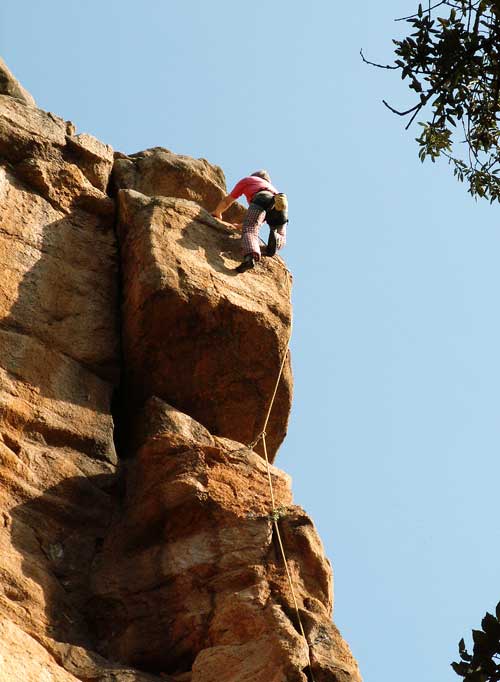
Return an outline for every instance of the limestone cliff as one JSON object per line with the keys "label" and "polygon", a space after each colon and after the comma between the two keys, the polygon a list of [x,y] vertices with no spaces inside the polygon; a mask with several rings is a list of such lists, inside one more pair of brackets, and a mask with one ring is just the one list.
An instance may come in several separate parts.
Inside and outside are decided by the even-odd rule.
{"label": "limestone cliff", "polygon": [[[220,168],[158,148],[126,157],[87,134],[75,134],[74,125],[41,110],[0,60],[0,262],[3,269],[0,308],[0,682],[142,682],[165,679],[177,682],[359,682],[358,666],[331,620],[333,604],[331,569],[311,520],[292,502],[289,477],[270,466],[288,564],[306,637],[302,636],[278,546],[261,443],[249,448],[261,432],[290,331],[291,313],[287,270],[281,258],[264,259],[258,270],[235,275],[239,254],[237,231],[207,213],[225,193],[225,178]],[[271,459],[285,437],[292,395],[291,368],[287,360],[266,432]],[[241,216],[242,208],[235,206],[231,217]]]}

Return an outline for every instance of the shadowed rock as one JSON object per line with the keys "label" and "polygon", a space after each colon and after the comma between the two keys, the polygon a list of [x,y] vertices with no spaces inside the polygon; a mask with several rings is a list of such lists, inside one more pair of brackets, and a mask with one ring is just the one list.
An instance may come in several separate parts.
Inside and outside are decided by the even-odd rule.
{"label": "shadowed rock", "polygon": [[112,157],[106,151],[97,162],[96,151],[92,152],[101,174],[101,187],[95,187],[86,177],[88,152],[68,150],[65,121],[8,97],[0,96],[0,265],[2,273],[0,308],[0,426],[22,442],[24,433],[35,434],[48,444],[68,446],[96,458],[114,461],[113,426],[110,411],[111,395],[118,373],[117,286],[116,241],[113,228],[115,206],[102,190],[105,175],[111,173]]}
{"label": "shadowed rock", "polygon": [[[100,653],[150,671],[176,674],[192,671],[191,682],[218,682],[283,680],[305,682],[309,647],[299,633],[293,601],[273,528],[270,497],[265,462],[253,452],[236,442],[214,437],[195,421],[155,398],[149,401],[142,416],[138,416],[137,455],[128,465],[127,492],[121,517],[112,525],[93,572],[96,598],[91,607],[106,640]],[[360,681],[355,660],[331,621],[333,595],[331,569],[314,526],[301,508],[292,505],[289,477],[272,466],[271,475],[280,517],[279,521],[302,619],[309,645],[314,678],[323,682]]]}

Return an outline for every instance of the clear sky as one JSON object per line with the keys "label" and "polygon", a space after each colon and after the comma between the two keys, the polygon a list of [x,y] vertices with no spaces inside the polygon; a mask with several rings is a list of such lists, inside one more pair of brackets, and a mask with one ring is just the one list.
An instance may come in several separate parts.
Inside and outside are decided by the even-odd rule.
{"label": "clear sky", "polygon": [[367,682],[459,682],[448,663],[456,658],[457,644],[499,600],[500,533],[498,518],[500,370],[499,271],[500,234],[498,207],[472,201],[444,164],[419,164],[415,142],[418,128],[405,132],[402,122],[381,106],[382,97],[403,106],[409,99],[397,75],[363,66],[358,53],[362,46],[371,59],[390,59],[392,37],[402,28],[392,20],[415,9],[417,1],[350,2],[278,0],[241,3],[224,0],[2,0],[0,11],[0,54],[42,108],[55,112],[125,153],[157,145],[222,165],[230,185],[255,168],[267,167],[276,185],[288,193],[291,209],[289,244],[283,254],[294,275],[295,326],[293,352],[296,392],[289,434],[276,463],[293,475],[295,498],[315,519],[335,569],[336,621],[351,646]]}

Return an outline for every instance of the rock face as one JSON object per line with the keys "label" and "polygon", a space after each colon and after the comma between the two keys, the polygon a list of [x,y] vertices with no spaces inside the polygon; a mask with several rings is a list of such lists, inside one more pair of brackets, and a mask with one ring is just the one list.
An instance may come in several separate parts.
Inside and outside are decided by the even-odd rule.
{"label": "rock face", "polygon": [[[157,147],[129,156],[117,154],[113,172],[113,180],[116,188],[134,190],[148,196],[156,196],[175,197],[192,201],[210,212],[226,194],[225,177],[222,169],[209,163],[204,159],[194,159],[190,157],[175,154],[166,149]],[[224,214],[227,220],[236,222],[242,219],[244,211],[239,204],[235,204]]]}
{"label": "rock face", "polygon": [[[154,394],[194,417],[213,433],[248,444],[254,441],[262,430],[281,362],[285,353],[291,320],[289,277],[283,263],[276,259],[266,259],[257,276],[240,277],[234,270],[240,259],[238,235],[193,202],[175,198],[149,197],[132,190],[120,190],[119,195],[119,232],[123,278],[123,338],[128,392],[141,402]],[[270,456],[274,455],[285,435],[291,402],[292,382],[288,361],[267,429]]]}
{"label": "rock face", "polygon": [[104,191],[112,166],[112,150],[96,141],[93,147],[86,138],[81,145],[67,139],[67,122],[3,94],[0,98],[0,264],[2,276],[0,305],[0,546],[0,641],[0,680],[73,680],[80,667],[65,660],[86,658],[70,652],[91,646],[92,638],[85,620],[89,569],[98,544],[104,536],[113,510],[116,461],[110,405],[120,366],[119,353],[117,251],[114,229],[114,204]]}
{"label": "rock face", "polygon": [[[261,432],[288,339],[291,321],[289,276],[280,258],[267,259],[257,270],[236,276],[233,269],[239,259],[238,232],[207,214],[226,192],[223,172],[207,163],[155,148],[126,158],[87,134],[75,135],[74,126],[38,108],[1,62],[0,67],[0,261],[2,272],[0,307],[0,681],[123,682],[302,681],[354,682],[360,680],[356,664],[330,618],[333,604],[331,570],[311,520],[292,501],[288,476],[272,466],[269,471],[279,508],[272,515],[266,463],[250,445]],[[270,453],[273,457],[285,435],[292,393],[291,369],[287,360],[266,432]],[[281,532],[306,638],[302,638],[276,535]],[[234,220],[242,215],[242,207],[234,207]]]}
{"label": "rock face", "polygon": [[[303,672],[308,666],[308,646],[297,630],[293,603],[273,527],[265,462],[259,456],[235,441],[214,437],[198,423],[156,398],[149,401],[138,421],[139,431],[135,439],[137,455],[129,466],[123,512],[112,526],[94,573],[94,612],[102,629],[104,646],[101,653],[145,669],[175,671],[178,675],[192,670],[192,682],[243,680],[263,682],[270,680],[305,680]],[[312,523],[301,509],[293,506],[288,476],[273,467],[271,473],[280,518],[279,524],[286,547],[302,619],[311,648],[310,653],[316,679],[351,680],[354,665],[350,653],[330,621],[333,594],[330,567]]]}

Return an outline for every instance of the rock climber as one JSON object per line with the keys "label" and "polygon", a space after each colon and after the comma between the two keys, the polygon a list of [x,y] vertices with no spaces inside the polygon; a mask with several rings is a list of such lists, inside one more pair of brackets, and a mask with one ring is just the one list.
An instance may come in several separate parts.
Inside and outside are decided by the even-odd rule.
{"label": "rock climber", "polygon": [[259,243],[259,230],[264,221],[268,223],[270,230],[266,252],[266,256],[273,256],[277,250],[283,247],[286,241],[287,209],[287,198],[272,185],[270,175],[264,170],[259,170],[241,179],[227,196],[221,200],[212,214],[215,218],[222,219],[222,215],[240,196],[244,194],[249,204],[242,226],[242,239],[243,261],[236,269],[240,273],[254,267],[261,257],[261,251]]}

